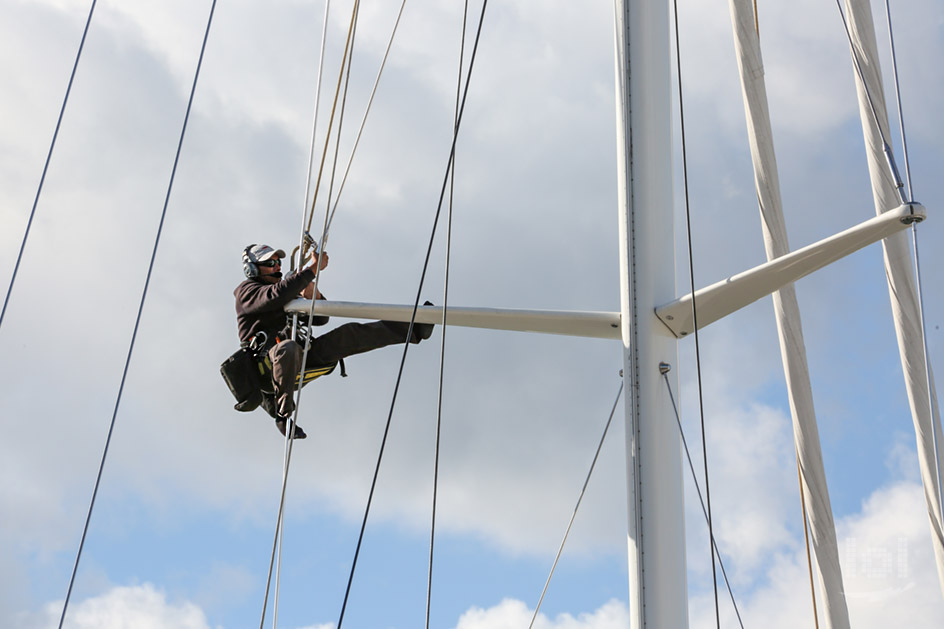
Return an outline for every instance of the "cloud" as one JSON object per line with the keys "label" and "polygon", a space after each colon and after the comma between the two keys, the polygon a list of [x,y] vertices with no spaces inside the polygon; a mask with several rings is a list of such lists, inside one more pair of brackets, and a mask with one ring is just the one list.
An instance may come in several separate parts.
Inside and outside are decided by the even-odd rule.
{"label": "cloud", "polygon": [[[534,610],[529,610],[525,604],[516,600],[507,599],[495,606],[487,609],[477,608],[470,609],[463,614],[456,625],[456,629],[511,629],[530,625]],[[629,616],[624,604],[615,600],[607,603],[594,612],[582,614],[576,617],[569,614],[561,614],[551,620],[541,613],[533,625],[538,629],[615,629],[629,625]]]}
{"label": "cloud", "polygon": [[[102,595],[71,604],[67,614],[68,625],[81,629],[119,629],[127,627],[146,629],[159,629],[170,627],[185,629],[210,629],[203,611],[191,602],[170,602],[164,593],[147,583],[142,585],[114,587]],[[41,618],[21,617],[18,629],[38,629],[56,626],[62,611],[61,602],[48,604]]]}
{"label": "cloud", "polygon": [[[925,505],[920,485],[904,482],[886,486],[874,493],[860,512],[840,521],[838,526],[841,558],[852,626],[868,629],[878,629],[902,623],[914,627],[936,627],[944,609],[928,539],[928,530],[920,521],[902,515],[922,511]],[[787,629],[813,623],[805,552],[801,547],[787,553],[766,553],[764,560],[765,577],[761,586],[752,588],[733,586],[744,625]],[[594,611],[576,615],[562,614],[552,619],[539,615],[535,626],[544,629],[600,629],[628,625],[628,610],[623,602],[611,601]],[[533,611],[520,601],[508,599],[491,608],[471,608],[460,617],[456,629],[520,627],[530,623]],[[693,596],[689,604],[692,629],[705,629],[715,626],[714,602],[710,595]],[[724,586],[719,583],[722,626],[735,626],[737,621]],[[818,596],[819,614],[822,619],[822,599]]]}

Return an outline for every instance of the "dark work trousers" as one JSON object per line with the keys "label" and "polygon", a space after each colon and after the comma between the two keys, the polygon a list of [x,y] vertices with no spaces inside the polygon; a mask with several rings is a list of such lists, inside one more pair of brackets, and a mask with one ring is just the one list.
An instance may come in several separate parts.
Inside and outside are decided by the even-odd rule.
{"label": "dark work trousers", "polygon": [[[306,370],[333,367],[340,359],[394,344],[405,342],[409,324],[398,322],[377,321],[370,323],[347,323],[311,340],[306,362]],[[300,370],[304,346],[296,341],[286,340],[275,345],[267,352],[272,365],[272,377],[275,390],[274,398],[266,394],[262,405],[272,417],[286,417],[294,411],[295,382]]]}

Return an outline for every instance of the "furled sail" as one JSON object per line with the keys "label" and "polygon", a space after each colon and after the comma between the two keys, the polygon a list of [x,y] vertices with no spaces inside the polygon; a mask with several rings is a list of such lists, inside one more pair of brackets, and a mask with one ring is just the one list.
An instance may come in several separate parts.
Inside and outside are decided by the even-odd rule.
{"label": "furled sail", "polygon": [[[935,454],[935,441],[939,449],[944,444],[942,440],[939,408],[930,367],[927,363],[920,317],[920,306],[911,261],[910,249],[905,233],[901,232],[883,241],[886,273],[906,387],[916,432],[917,450],[931,528],[939,579],[944,592],[944,520],[942,516],[941,481],[944,472]],[[844,0],[853,48],[855,74],[876,212],[880,214],[900,204],[899,187],[885,154],[886,140],[890,133],[871,8],[869,0]]]}
{"label": "furled sail", "polygon": [[[794,429],[796,451],[801,472],[801,487],[805,500],[819,575],[822,584],[826,626],[837,629],[850,627],[839,559],[838,548],[816,420],[799,308],[793,283],[772,294]],[[755,175],[755,183],[762,221],[764,240],[768,259],[773,259],[789,253],[764,77],[764,71],[752,0],[729,0]]]}

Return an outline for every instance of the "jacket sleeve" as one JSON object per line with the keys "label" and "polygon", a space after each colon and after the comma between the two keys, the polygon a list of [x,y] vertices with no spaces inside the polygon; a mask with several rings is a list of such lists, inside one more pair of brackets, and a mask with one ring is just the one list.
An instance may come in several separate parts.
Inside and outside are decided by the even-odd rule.
{"label": "jacket sleeve", "polygon": [[259,282],[248,282],[243,285],[237,296],[242,306],[242,310],[249,315],[282,310],[287,303],[298,297],[300,292],[314,279],[314,272],[310,269],[306,269],[300,272],[284,278],[274,284],[266,284]]}

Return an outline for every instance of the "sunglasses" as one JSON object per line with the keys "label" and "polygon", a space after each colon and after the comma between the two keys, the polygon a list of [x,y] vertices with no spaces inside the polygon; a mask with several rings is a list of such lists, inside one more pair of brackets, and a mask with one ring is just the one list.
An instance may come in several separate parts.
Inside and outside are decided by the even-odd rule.
{"label": "sunglasses", "polygon": [[267,267],[273,267],[281,265],[281,259],[277,258],[272,259],[258,262],[258,266]]}

